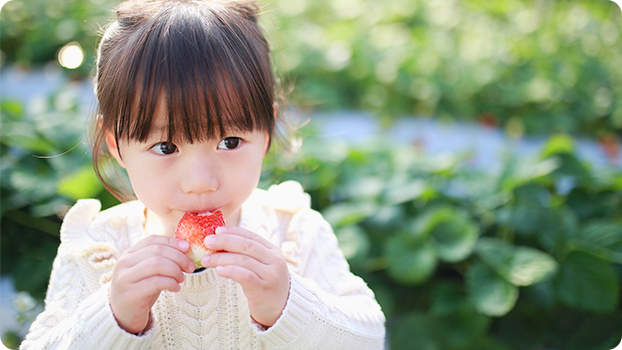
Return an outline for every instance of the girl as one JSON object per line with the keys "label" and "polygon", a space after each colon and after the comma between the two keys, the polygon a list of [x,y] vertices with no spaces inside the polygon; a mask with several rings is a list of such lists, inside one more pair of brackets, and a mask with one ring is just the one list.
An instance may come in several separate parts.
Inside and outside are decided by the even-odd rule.
{"label": "girl", "polygon": [[[130,0],[116,7],[117,19],[107,29],[98,48],[96,90],[99,106],[92,145],[95,170],[109,190],[123,200],[129,195],[107,166],[109,159],[126,169],[135,199],[101,213],[98,200],[81,200],[68,212],[61,229],[61,243],[53,267],[44,310],[33,324],[21,349],[381,349],[384,342],[384,317],[370,290],[361,279],[351,274],[331,229],[319,214],[310,209],[309,197],[296,182],[287,182],[264,191],[257,189],[262,162],[277,129],[274,80],[269,61],[269,47],[257,23],[258,5],[246,0],[174,0],[146,1]],[[204,213],[221,210],[228,225],[207,238],[204,245],[219,252],[201,259],[204,270],[198,270],[185,254],[189,244],[174,237],[175,227],[184,213]]]}

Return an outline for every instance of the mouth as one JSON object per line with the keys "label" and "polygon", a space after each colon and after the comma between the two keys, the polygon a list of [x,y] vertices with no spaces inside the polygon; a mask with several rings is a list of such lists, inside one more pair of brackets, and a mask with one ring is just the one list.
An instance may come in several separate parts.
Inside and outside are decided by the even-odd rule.
{"label": "mouth", "polygon": [[219,209],[212,209],[208,210],[192,211],[188,211],[189,214],[197,216],[210,216],[214,214]]}

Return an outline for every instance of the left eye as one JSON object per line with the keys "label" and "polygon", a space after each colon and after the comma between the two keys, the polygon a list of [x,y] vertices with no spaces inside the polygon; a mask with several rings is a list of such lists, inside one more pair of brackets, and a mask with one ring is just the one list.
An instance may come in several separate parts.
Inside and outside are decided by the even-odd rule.
{"label": "left eye", "polygon": [[162,155],[167,155],[175,153],[177,151],[177,147],[175,144],[168,142],[161,142],[159,143],[154,145],[150,150],[157,154]]}
{"label": "left eye", "polygon": [[242,141],[240,138],[236,137],[227,137],[219,142],[218,145],[218,149],[231,150],[236,148],[240,145]]}

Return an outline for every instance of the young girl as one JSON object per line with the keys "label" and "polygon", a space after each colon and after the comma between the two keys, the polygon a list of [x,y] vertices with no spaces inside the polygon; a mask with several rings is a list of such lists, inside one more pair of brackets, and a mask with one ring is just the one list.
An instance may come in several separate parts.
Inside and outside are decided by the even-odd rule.
{"label": "young girl", "polygon": [[[109,190],[122,199],[129,195],[111,173],[106,161],[112,159],[126,170],[136,199],[102,212],[97,200],[81,200],[68,212],[61,229],[61,243],[53,267],[44,311],[36,318],[21,349],[381,349],[385,335],[383,314],[367,284],[351,273],[331,229],[321,215],[310,208],[310,199],[297,182],[287,182],[264,191],[257,189],[263,160],[277,129],[274,80],[269,59],[269,47],[257,23],[258,6],[250,0],[176,0],[146,1],[130,0],[116,7],[117,19],[107,28],[98,49],[96,86],[99,110],[94,126],[93,154],[96,171]],[[219,251],[200,260],[205,269],[199,271],[185,254],[189,248],[187,242],[174,238],[175,227],[185,213],[208,213],[221,210],[228,225],[205,239],[206,247]]]}

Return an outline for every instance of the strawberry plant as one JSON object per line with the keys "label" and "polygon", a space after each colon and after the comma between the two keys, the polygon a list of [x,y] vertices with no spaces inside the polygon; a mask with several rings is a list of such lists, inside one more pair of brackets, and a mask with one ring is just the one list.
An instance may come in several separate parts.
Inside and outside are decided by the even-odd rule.
{"label": "strawberry plant", "polygon": [[300,153],[284,168],[282,158],[272,160],[280,165],[266,171],[266,182],[292,178],[302,182],[311,195],[314,207],[322,212],[335,229],[340,245],[354,272],[362,276],[373,289],[387,316],[391,349],[611,349],[619,343],[622,333],[619,327],[622,317],[620,305],[622,268],[622,171],[608,168],[595,169],[577,159],[572,138],[555,134],[543,148],[539,159],[528,160],[509,157],[500,171],[483,171],[468,168],[468,155],[429,157],[404,144],[394,148],[386,138],[355,147],[322,138],[307,137]]}
{"label": "strawberry plant", "polygon": [[[392,349],[570,349],[612,349],[622,336],[618,325],[622,322],[620,305],[622,260],[622,172],[611,168],[594,168],[577,158],[571,137],[558,135],[551,137],[536,161],[509,156],[501,169],[484,171],[469,168],[468,153],[431,157],[410,146],[384,138],[354,146],[332,138],[307,137],[301,150],[290,158],[270,155],[266,162],[261,187],[291,179],[300,181],[312,197],[312,204],[333,225],[341,248],[355,273],[363,277],[373,289],[387,317],[388,336]],[[105,208],[116,204],[89,171],[90,162],[77,127],[83,125],[78,109],[59,110],[53,95],[49,102],[28,110],[13,102],[3,101],[2,175],[2,273],[13,276],[17,289],[30,291],[37,299],[42,300],[58,243],[57,236],[63,211],[78,198],[99,197]],[[57,155],[79,144],[61,157]],[[59,125],[77,125],[75,129]],[[44,116],[55,116],[46,122]]]}

